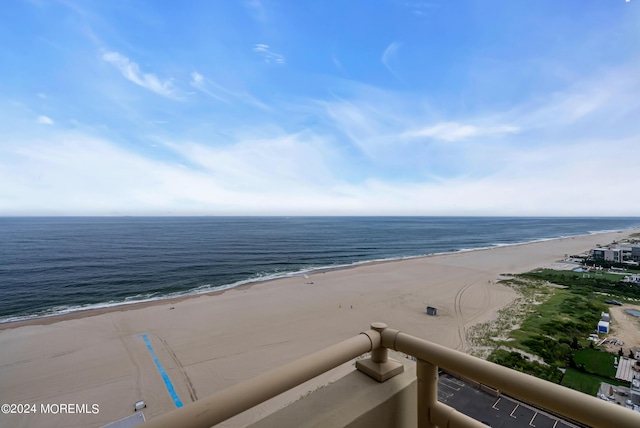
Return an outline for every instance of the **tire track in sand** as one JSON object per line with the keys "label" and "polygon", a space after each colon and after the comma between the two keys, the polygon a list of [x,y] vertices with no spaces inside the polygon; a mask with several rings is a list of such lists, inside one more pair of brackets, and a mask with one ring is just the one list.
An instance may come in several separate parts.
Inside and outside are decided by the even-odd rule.
{"label": "tire track in sand", "polygon": [[454,310],[455,316],[458,321],[457,326],[458,338],[459,342],[455,349],[461,351],[463,350],[465,342],[465,322],[462,311],[462,298],[466,291],[478,281],[471,281],[459,289],[456,294],[454,298]]}
{"label": "tire track in sand", "polygon": [[166,341],[162,337],[155,335],[161,342],[175,363],[183,377],[189,393],[190,397],[193,402],[197,400],[197,395],[192,383],[183,366],[177,357],[175,353]]}

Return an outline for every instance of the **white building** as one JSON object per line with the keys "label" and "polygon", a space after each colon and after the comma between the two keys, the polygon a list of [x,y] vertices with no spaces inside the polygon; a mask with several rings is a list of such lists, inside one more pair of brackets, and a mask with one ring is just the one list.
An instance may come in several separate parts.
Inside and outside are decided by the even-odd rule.
{"label": "white building", "polygon": [[593,260],[602,260],[606,261],[619,262],[619,263],[623,261],[623,253],[622,249],[618,248],[613,249],[609,248],[596,248],[592,250]]}

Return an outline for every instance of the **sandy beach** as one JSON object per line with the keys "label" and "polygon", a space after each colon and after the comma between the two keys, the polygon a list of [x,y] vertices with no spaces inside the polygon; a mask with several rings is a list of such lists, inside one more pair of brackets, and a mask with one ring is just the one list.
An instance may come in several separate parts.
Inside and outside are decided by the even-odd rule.
{"label": "sandy beach", "polygon": [[[186,404],[352,336],[365,329],[374,321],[383,321],[392,327],[458,350],[466,350],[465,330],[476,323],[487,321],[516,297],[515,291],[496,283],[501,274],[524,272],[606,243],[624,238],[634,230],[560,239],[521,245],[365,265],[260,283],[214,294],[90,312],[83,312],[60,317],[0,325],[0,403],[35,405],[37,412],[28,414],[0,414],[0,426],[25,427],[73,427],[100,426],[132,414],[135,401],[144,400],[148,406],[143,412],[148,419],[177,408],[152,356],[151,348],[171,381],[177,397]],[[240,426],[314,388],[352,366],[346,365],[333,373],[291,392],[273,403],[228,422],[226,426]],[[87,404],[87,412],[72,414],[42,414],[41,404]],[[438,307],[438,317],[430,317],[425,314],[426,305]]]}

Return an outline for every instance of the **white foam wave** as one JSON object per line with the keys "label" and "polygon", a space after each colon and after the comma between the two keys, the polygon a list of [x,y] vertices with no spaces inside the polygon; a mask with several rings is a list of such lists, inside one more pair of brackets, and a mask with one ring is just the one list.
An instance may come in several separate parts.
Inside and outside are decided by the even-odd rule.
{"label": "white foam wave", "polygon": [[[222,285],[203,285],[189,290],[159,295],[154,293],[129,296],[122,300],[83,305],[59,306],[47,310],[21,316],[13,316],[0,318],[0,324],[40,318],[47,318],[77,312],[112,308],[120,306],[186,297],[231,289],[244,285],[254,284],[284,278],[294,277],[333,270],[345,269],[363,265],[404,260],[474,251],[481,251],[501,247],[515,246],[588,235],[618,232],[623,230],[612,230],[590,231],[586,234],[564,235],[556,237],[540,238],[528,241],[509,243],[497,243],[486,246],[469,248],[463,248],[442,252],[436,252],[414,255],[362,260],[349,263],[318,266],[314,266],[294,271],[260,274],[254,277]],[[637,228],[633,227],[624,230],[629,230]]]}

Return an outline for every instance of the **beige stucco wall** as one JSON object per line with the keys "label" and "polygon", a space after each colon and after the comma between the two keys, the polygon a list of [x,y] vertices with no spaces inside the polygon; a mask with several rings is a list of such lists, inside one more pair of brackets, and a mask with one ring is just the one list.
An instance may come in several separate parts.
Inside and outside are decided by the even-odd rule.
{"label": "beige stucco wall", "polygon": [[359,371],[354,371],[337,381],[319,389],[271,415],[253,424],[249,428],[276,428],[292,426],[305,428],[318,427],[347,427],[351,428],[390,427],[414,428],[417,424],[416,389],[415,363],[407,359],[401,359],[406,368],[403,373],[383,383],[379,383]]}

